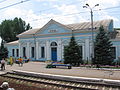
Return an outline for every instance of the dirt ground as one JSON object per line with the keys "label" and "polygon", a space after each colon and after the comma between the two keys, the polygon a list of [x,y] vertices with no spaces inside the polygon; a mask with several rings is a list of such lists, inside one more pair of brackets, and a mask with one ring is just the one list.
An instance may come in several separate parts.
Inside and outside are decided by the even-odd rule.
{"label": "dirt ground", "polygon": [[[7,65],[6,66],[6,70],[4,71],[0,71],[1,74],[9,71],[15,70],[19,70],[31,72],[40,73],[53,74],[58,75],[73,76],[81,77],[94,78],[109,79],[120,80],[120,71],[108,70],[100,70],[88,68],[78,67],[73,67],[72,69],[68,69],[65,67],[52,68],[48,69],[50,68],[45,68],[47,64],[48,63],[40,62],[31,62],[27,63],[23,63],[25,64],[21,67],[20,68],[18,64],[13,64],[13,66]],[[15,89],[16,90],[48,90],[48,89],[41,87],[43,88],[38,87],[40,88],[34,86],[34,85],[32,86],[24,84],[20,84],[13,82],[9,82],[10,87]],[[0,78],[0,85],[2,84],[4,80]]]}
{"label": "dirt ground", "polygon": [[[9,82],[9,88],[14,88],[16,90],[47,90],[49,89],[40,88],[34,87],[36,86],[30,86],[21,84],[17,84],[15,83]],[[5,81],[2,79],[0,79],[0,85]],[[1,90],[1,89],[0,88],[0,90]]]}
{"label": "dirt ground", "polygon": [[120,69],[119,71],[109,70],[101,70],[101,69],[99,70],[90,68],[80,67],[72,67],[72,69],[67,69],[67,67],[50,68],[46,68],[47,63],[41,62],[31,62],[27,63],[24,63],[23,67],[19,67],[19,65],[17,64],[12,65],[14,66],[6,65],[6,70],[2,72],[5,72],[13,70],[19,70],[31,72],[40,73],[53,74],[58,75],[73,76],[81,77],[94,78],[109,79],[120,80]]}

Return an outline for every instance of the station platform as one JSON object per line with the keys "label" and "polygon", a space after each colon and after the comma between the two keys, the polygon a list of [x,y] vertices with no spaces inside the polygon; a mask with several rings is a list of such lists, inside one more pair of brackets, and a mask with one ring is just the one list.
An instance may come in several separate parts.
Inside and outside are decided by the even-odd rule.
{"label": "station platform", "polygon": [[0,71],[0,74],[5,74],[7,72],[18,70],[28,72],[41,73],[46,74],[59,75],[66,76],[75,77],[90,78],[94,78],[105,79],[116,80],[120,80],[120,71],[118,70],[119,71],[115,70],[104,70],[106,69],[102,70],[102,69],[100,70],[88,68],[82,67],[72,67],[72,69],[69,69],[65,67],[51,68],[46,68],[47,63],[41,62],[27,62],[29,63],[24,63],[22,67],[21,67],[17,64],[13,64],[12,66],[8,65],[6,65],[6,70],[4,71]]}

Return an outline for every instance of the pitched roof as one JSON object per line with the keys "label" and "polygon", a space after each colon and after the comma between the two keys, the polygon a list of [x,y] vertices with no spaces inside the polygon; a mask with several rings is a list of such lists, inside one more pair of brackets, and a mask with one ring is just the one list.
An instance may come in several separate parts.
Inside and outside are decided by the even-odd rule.
{"label": "pitched roof", "polygon": [[35,29],[31,29],[24,32],[16,36],[18,37],[22,35],[33,35],[34,34],[42,28],[37,28]]}
{"label": "pitched roof", "polygon": [[17,41],[13,41],[5,44],[6,45],[17,45],[19,43],[18,39]]}
{"label": "pitched roof", "polygon": [[[33,29],[31,29],[22,33],[17,36],[18,37],[28,35],[32,35],[42,30],[48,25],[54,23],[56,23],[64,27],[65,28],[69,29],[70,30],[82,30],[80,31],[86,30],[90,30],[91,26],[91,22],[85,22],[81,23],[71,24],[65,25],[55,21],[56,20],[51,19],[50,21],[41,28]],[[93,24],[93,28],[97,28],[101,26],[102,24],[105,28],[106,27],[112,22],[112,19],[106,19],[108,20],[94,21]]]}
{"label": "pitched roof", "polygon": [[65,28],[70,29],[72,28],[67,27],[67,26],[56,21],[52,19],[50,21],[41,28],[33,29],[31,29],[22,33],[16,36],[18,37],[26,35],[31,35],[35,34],[40,31],[41,31],[49,25],[52,24],[58,24]]}
{"label": "pitched roof", "polygon": [[[83,23],[69,24],[65,26],[72,28],[70,29],[74,30],[89,30],[91,27],[91,22],[84,22]],[[102,25],[105,27],[109,25],[112,21],[112,19],[105,19],[107,20],[95,21],[93,23],[93,28],[97,28],[101,26]]]}

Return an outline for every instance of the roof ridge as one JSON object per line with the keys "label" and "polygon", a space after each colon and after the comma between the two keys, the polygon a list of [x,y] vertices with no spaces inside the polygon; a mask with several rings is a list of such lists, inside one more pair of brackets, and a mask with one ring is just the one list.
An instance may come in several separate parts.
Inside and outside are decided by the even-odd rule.
{"label": "roof ridge", "polygon": [[[87,23],[91,23],[91,21],[87,21],[83,22],[75,23],[68,24],[64,24],[64,25],[68,25],[77,24]],[[105,19],[101,20],[93,21],[93,24],[95,22],[99,22],[109,20],[113,20],[111,19]]]}

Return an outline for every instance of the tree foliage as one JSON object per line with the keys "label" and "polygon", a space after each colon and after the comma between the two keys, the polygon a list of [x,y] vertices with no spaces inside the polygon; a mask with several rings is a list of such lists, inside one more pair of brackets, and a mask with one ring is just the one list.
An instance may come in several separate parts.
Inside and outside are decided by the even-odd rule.
{"label": "tree foliage", "polygon": [[3,41],[4,39],[5,42],[9,42],[14,41],[19,39],[16,37],[16,36],[21,33],[29,29],[31,29],[31,27],[29,23],[26,25],[26,22],[24,21],[20,18],[16,18],[18,17],[14,18],[14,20],[4,20],[0,25],[0,35]]}
{"label": "tree foliage", "polygon": [[111,65],[112,61],[113,63],[112,51],[111,50],[112,44],[109,38],[108,37],[107,31],[106,33],[104,29],[102,25],[99,29],[99,32],[96,37],[95,44],[94,43],[95,46],[94,51],[95,59],[93,60],[93,64],[107,65]]}
{"label": "tree foliage", "polygon": [[81,55],[79,46],[76,42],[74,36],[72,36],[68,46],[67,45],[64,49],[64,63],[66,64],[70,64],[74,66],[79,66],[80,63],[82,63],[82,56]]}
{"label": "tree foliage", "polygon": [[4,44],[3,39],[0,47],[0,60],[2,60],[2,58],[7,58],[8,56],[8,52],[7,48],[4,47]]}

